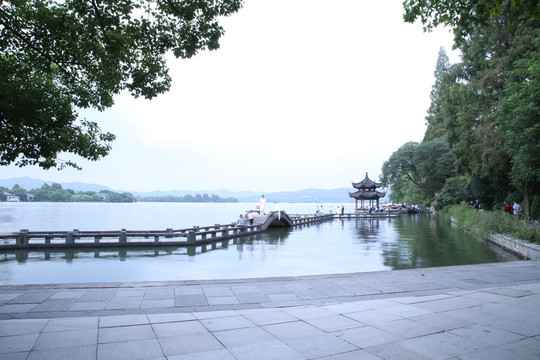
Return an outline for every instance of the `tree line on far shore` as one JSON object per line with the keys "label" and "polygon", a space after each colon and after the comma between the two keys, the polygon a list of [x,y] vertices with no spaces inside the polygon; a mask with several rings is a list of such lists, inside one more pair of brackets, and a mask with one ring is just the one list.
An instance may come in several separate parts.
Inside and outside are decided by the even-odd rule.
{"label": "tree line on far shore", "polygon": [[5,193],[17,196],[20,202],[29,202],[33,201],[38,202],[112,202],[117,203],[121,202],[125,203],[136,202],[182,202],[217,202],[221,203],[228,202],[238,202],[237,198],[222,198],[214,194],[210,196],[207,194],[202,194],[179,196],[162,196],[136,197],[129,192],[120,193],[108,190],[94,191],[81,191],[77,192],[71,189],[63,189],[62,184],[54,183],[50,185],[45,183],[39,188],[28,190],[16,184],[10,189],[4,187],[0,187],[0,201],[7,201],[8,197]]}
{"label": "tree line on far shore", "polygon": [[0,187],[0,201],[7,201],[7,197],[5,193],[8,193],[17,196],[21,202],[33,201],[38,202],[109,202],[122,203],[137,202],[136,198],[130,193],[119,193],[108,190],[102,190],[98,192],[92,191],[84,191],[76,192],[71,189],[63,189],[61,184],[55,183],[49,185],[45,183],[39,188],[27,190],[16,184],[11,190],[4,187]]}
{"label": "tree line on far shore", "polygon": [[225,203],[238,202],[238,199],[234,198],[222,198],[217,195],[213,194],[210,196],[206,194],[198,194],[194,195],[188,194],[184,196],[173,196],[171,195],[161,196],[137,197],[137,201],[144,202],[202,202],[206,203],[210,202],[219,203]]}

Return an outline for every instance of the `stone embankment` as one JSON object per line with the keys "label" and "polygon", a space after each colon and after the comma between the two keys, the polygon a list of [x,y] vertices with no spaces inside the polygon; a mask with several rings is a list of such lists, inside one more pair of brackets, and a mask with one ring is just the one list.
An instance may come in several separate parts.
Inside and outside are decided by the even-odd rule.
{"label": "stone embankment", "polygon": [[[508,235],[504,235],[495,233],[491,233],[485,240],[500,247],[505,250],[523,259],[540,260],[540,245],[529,243],[523,240],[517,239]],[[449,221],[457,225],[457,221],[453,218]]]}
{"label": "stone embankment", "polygon": [[540,245],[529,243],[522,240],[517,239],[507,235],[497,234],[490,234],[487,240],[516,255],[524,259],[536,260],[540,260]]}

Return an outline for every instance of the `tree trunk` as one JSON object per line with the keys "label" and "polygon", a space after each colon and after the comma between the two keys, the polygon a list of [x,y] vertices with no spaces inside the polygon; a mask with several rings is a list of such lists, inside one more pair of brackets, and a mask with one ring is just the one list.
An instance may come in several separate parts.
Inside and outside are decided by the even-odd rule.
{"label": "tree trunk", "polygon": [[523,191],[524,195],[524,206],[525,214],[527,221],[531,221],[530,202],[529,196],[528,185],[526,182],[524,185]]}
{"label": "tree trunk", "polygon": [[[540,187],[537,182],[536,184],[535,182],[534,190],[532,190],[533,196],[532,204],[538,204],[538,201],[540,201]],[[535,218],[533,218],[532,210],[531,213],[531,220],[536,220],[540,219],[540,215],[538,212],[538,207],[536,207],[535,214]]]}

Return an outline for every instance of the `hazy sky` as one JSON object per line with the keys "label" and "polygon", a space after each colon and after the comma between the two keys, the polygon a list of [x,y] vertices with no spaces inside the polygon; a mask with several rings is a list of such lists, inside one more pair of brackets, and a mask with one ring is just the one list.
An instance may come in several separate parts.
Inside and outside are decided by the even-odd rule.
{"label": "hazy sky", "polygon": [[433,33],[424,33],[420,24],[404,24],[402,18],[402,0],[371,1],[363,0],[246,0],[242,10],[221,22],[226,32],[217,51],[203,52],[189,60],[169,59],[173,83],[171,91],[151,101],[123,95],[115,98],[115,105],[104,112],[85,111],[86,118],[97,122],[103,130],[118,135],[110,155],[98,162],[77,161],[83,170],[43,171],[36,167],[0,167],[0,178],[26,176],[60,182],[76,181],[102,184],[118,190],[139,191],[185,189],[198,190],[248,190],[266,192],[296,190],[310,188],[332,189],[351,186],[351,181],[361,181],[367,171],[372,180],[378,179],[384,161],[406,141],[421,141],[425,130],[425,120],[438,52],[443,45],[453,61],[457,61],[457,55],[451,53],[452,35],[442,28]]}

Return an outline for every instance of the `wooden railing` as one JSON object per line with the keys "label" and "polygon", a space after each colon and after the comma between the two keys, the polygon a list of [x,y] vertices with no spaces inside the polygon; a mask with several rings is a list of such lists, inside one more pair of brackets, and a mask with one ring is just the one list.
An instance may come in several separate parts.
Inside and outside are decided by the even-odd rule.
{"label": "wooden railing", "polygon": [[24,228],[18,232],[0,234],[0,249],[17,249],[95,247],[142,246],[176,246],[193,245],[230,239],[241,236],[264,232],[277,221],[283,226],[299,226],[333,219],[334,215],[330,214],[321,216],[303,215],[289,215],[283,212],[272,212],[258,219],[259,222],[239,228],[234,223],[221,225],[217,224],[203,227],[195,226],[191,228],[181,229],[152,230],[136,231],[123,229],[116,231],[81,231],[77,229],[70,231],[30,231]]}

